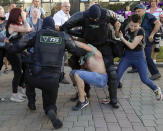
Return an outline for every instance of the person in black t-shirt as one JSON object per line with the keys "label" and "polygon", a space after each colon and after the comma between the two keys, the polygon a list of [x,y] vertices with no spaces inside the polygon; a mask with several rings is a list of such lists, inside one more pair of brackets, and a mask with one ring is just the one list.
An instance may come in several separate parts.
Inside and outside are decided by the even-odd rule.
{"label": "person in black t-shirt", "polygon": [[144,48],[145,44],[144,40],[145,36],[144,30],[140,27],[141,19],[141,17],[136,14],[135,14],[131,16],[129,22],[129,28],[125,30],[125,34],[123,37],[123,34],[120,30],[119,34],[118,34],[123,44],[124,42],[125,46],[125,52],[124,56],[121,60],[118,66],[117,75],[118,73],[118,84],[123,74],[128,67],[132,65],[133,66],[137,69],[142,82],[152,89],[154,91],[156,98],[158,101],[162,100],[162,95],[160,87],[156,86],[149,78],[148,76],[146,60],[145,60],[143,48]]}
{"label": "person in black t-shirt", "polygon": [[[4,40],[4,34],[3,36],[2,32],[5,28],[6,23],[5,19],[5,15],[3,7],[0,6],[0,42],[3,42]],[[5,54],[5,50],[1,48],[0,49],[0,71],[1,71],[3,64],[3,59]]]}

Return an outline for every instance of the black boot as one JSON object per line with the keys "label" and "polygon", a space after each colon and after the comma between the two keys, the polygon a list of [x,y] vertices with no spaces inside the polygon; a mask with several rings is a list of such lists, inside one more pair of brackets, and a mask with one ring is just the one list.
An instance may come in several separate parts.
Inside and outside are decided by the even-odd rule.
{"label": "black boot", "polygon": [[117,88],[115,87],[109,87],[108,90],[109,90],[110,100],[111,100],[109,104],[111,104],[113,108],[119,108],[118,104],[117,103]]}
{"label": "black boot", "polygon": [[36,107],[34,103],[28,102],[28,107],[29,109],[34,111],[35,109],[36,111]]}
{"label": "black boot", "polygon": [[113,108],[119,108],[118,104],[117,103],[117,91],[116,86],[114,90],[114,87],[109,87],[108,90],[109,90],[110,100],[111,100],[109,104],[111,104]]}
{"label": "black boot", "polygon": [[35,96],[36,98],[35,88],[30,87],[28,84],[29,83],[24,84],[26,85],[26,95],[28,99],[28,108],[31,110],[36,110],[35,101],[36,103]]}
{"label": "black boot", "polygon": [[118,88],[122,88],[122,84],[123,83],[119,82]]}
{"label": "black boot", "polygon": [[62,121],[61,121],[58,119],[56,114],[54,110],[52,109],[50,109],[47,113],[48,116],[52,123],[54,128],[57,129],[61,128],[63,125]]}
{"label": "black boot", "polygon": [[109,103],[113,108],[118,109],[119,107],[120,106],[116,103],[109,102],[111,103]]}

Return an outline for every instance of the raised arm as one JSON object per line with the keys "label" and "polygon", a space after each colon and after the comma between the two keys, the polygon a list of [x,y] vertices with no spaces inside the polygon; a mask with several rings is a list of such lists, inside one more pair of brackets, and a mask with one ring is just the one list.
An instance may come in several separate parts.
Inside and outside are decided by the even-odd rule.
{"label": "raised arm", "polygon": [[153,42],[153,40],[155,33],[157,33],[161,26],[161,24],[159,20],[156,20],[154,23],[154,28],[151,33],[149,37],[149,41],[152,42]]}
{"label": "raised arm", "polygon": [[130,42],[126,40],[123,36],[122,32],[120,32],[119,35],[120,38],[123,43],[131,49],[135,49],[136,46],[142,41],[144,36],[143,35],[139,35],[134,38],[133,42]]}
{"label": "raised arm", "polygon": [[65,48],[71,53],[79,57],[82,56],[83,56],[88,52],[83,49],[77,46],[75,43],[68,34],[65,33]]}
{"label": "raised arm", "polygon": [[61,31],[69,32],[69,30],[75,27],[78,27],[82,25],[83,21],[83,12],[78,12],[74,14],[73,14],[70,19],[63,24],[60,28]]}
{"label": "raised arm", "polygon": [[87,51],[88,52],[92,52],[93,51],[91,47],[88,45],[84,43],[79,41],[75,41],[75,44],[79,47]]}
{"label": "raised arm", "polygon": [[15,25],[11,24],[10,27],[11,33],[16,32],[28,32],[33,31],[33,28],[31,28],[26,19],[26,13],[22,11],[21,13],[23,24],[22,26],[18,25]]}
{"label": "raised arm", "polygon": [[36,34],[36,32],[32,32],[30,33],[29,33],[23,36],[16,44],[8,43],[5,44],[5,49],[9,51],[10,52],[16,53],[20,52],[29,47],[35,46],[34,45]]}

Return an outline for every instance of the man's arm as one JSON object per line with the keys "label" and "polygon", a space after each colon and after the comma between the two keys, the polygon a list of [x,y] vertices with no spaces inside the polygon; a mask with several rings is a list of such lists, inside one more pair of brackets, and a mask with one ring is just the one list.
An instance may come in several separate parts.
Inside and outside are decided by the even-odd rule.
{"label": "man's arm", "polygon": [[121,25],[119,21],[118,20],[118,15],[114,12],[110,10],[107,10],[106,17],[107,15],[107,23],[111,23],[115,28],[115,34],[119,33],[116,31],[119,31]]}
{"label": "man's arm", "polygon": [[65,39],[65,48],[71,53],[77,56],[78,57],[79,57],[83,56],[88,52],[83,49],[77,46],[68,34],[65,33],[65,37],[64,35]]}
{"label": "man's arm", "polygon": [[140,36],[136,36],[133,41],[132,43],[126,40],[123,36],[121,37],[120,38],[123,43],[131,49],[135,49],[136,46],[142,41],[143,37],[142,35]]}
{"label": "man's arm", "polygon": [[29,47],[32,47],[34,45],[36,34],[36,32],[33,32],[29,33],[23,36],[16,44],[10,43],[6,43],[5,45],[5,49],[9,51],[10,52],[16,53],[21,52],[25,49]]}
{"label": "man's arm", "polygon": [[84,17],[83,16],[83,12],[78,12],[74,14],[73,14],[70,19],[63,24],[60,28],[61,31],[69,32],[69,30],[75,27],[78,27],[82,25]]}
{"label": "man's arm", "polygon": [[93,50],[91,47],[84,43],[79,41],[75,41],[75,44],[79,47],[87,51],[88,52],[92,52]]}
{"label": "man's arm", "polygon": [[154,28],[150,35],[148,39],[149,39],[150,42],[153,42],[153,40],[155,33],[157,33],[161,26],[161,24],[159,20],[156,20],[154,23]]}
{"label": "man's arm", "polygon": [[110,10],[106,10],[106,13],[107,23],[111,23],[114,27],[115,22],[116,24],[117,18],[118,18],[116,13]]}

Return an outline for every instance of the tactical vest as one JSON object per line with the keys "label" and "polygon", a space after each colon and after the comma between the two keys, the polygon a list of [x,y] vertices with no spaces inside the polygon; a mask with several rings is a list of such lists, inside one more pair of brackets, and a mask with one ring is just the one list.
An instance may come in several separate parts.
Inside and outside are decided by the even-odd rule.
{"label": "tactical vest", "polygon": [[101,19],[100,17],[100,20],[97,22],[91,22],[87,16],[84,20],[84,37],[87,42],[94,45],[95,46],[101,45],[101,44],[105,43],[108,38],[108,24],[105,19],[105,15],[104,18]]}
{"label": "tactical vest", "polygon": [[50,29],[42,29],[37,33],[36,38],[36,40],[34,48],[34,55],[33,57],[34,65],[42,67],[49,67],[60,68],[62,64],[63,54],[64,56],[65,42],[64,37],[62,32],[58,32]]}

